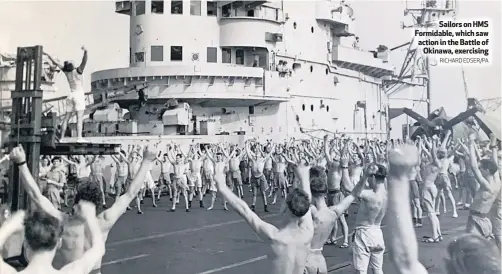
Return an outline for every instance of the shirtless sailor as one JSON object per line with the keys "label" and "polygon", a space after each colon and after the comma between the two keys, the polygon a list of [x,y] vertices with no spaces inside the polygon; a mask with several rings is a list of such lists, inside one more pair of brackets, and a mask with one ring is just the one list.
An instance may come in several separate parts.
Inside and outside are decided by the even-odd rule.
{"label": "shirtless sailor", "polygon": [[312,204],[311,209],[314,227],[314,235],[311,244],[310,254],[307,260],[306,269],[306,274],[327,274],[327,267],[325,259],[322,252],[325,239],[329,237],[337,219],[344,213],[351,204],[360,194],[366,181],[365,178],[361,180],[347,197],[343,198],[340,202],[333,206],[327,206],[325,199],[328,191],[326,179],[323,168],[315,171],[322,176],[312,176],[312,167],[311,172],[310,186],[312,194]]}
{"label": "shirtless sailor", "polygon": [[381,223],[385,215],[387,208],[387,192],[385,184],[387,174],[387,170],[385,166],[379,164],[374,166],[374,170],[369,174],[373,175],[367,180],[370,189],[365,189],[359,194],[360,202],[358,212],[356,216],[355,229],[352,242],[353,264],[358,273],[367,273],[368,265],[372,270],[374,274],[383,274],[383,257],[385,249],[385,245],[381,227]]}
{"label": "shirtless sailor", "polygon": [[[218,189],[221,194],[251,227],[260,238],[268,244],[270,248],[267,253],[268,274],[303,274],[311,243],[314,232],[312,217],[310,210],[310,187],[309,174],[310,166],[306,165],[300,165],[295,168],[300,181],[300,188],[296,188],[287,196],[280,212],[282,218],[282,222],[276,226],[270,224],[264,221],[257,216],[240,197],[236,196],[226,184],[224,180],[217,180]],[[252,158],[256,161],[255,157]]]}
{"label": "shirtless sailor", "polygon": [[[494,237],[496,245],[498,246],[499,250],[501,249],[502,233],[502,188],[498,194],[492,206],[490,213],[490,219],[492,223],[492,233]],[[490,158],[497,164],[498,168],[498,174],[501,179],[500,164],[501,163],[499,146],[497,144],[497,139],[493,133],[490,136],[490,142],[491,156]]]}
{"label": "shirtless sailor", "polygon": [[127,158],[124,154],[124,152],[120,151],[118,156],[114,155],[111,156],[112,158],[116,163],[116,181],[114,186],[115,188],[115,201],[117,201],[122,194],[126,189],[127,180],[129,171],[129,167]]}
{"label": "shirtless sailor", "polygon": [[[56,258],[55,262],[65,265],[85,255],[85,251],[89,245],[91,238],[86,232],[84,219],[79,210],[75,210],[73,215],[64,214],[56,209],[41,193],[25,162],[26,157],[22,146],[17,146],[11,153],[11,157],[19,166],[21,180],[29,196],[38,208],[56,218],[60,221],[64,223],[64,230],[62,234],[62,245],[56,254]],[[103,234],[103,244],[107,240],[109,232],[117,221],[126,211],[128,206],[137,195],[144,181],[144,177],[156,158],[158,152],[156,146],[150,146],[143,150],[143,160],[140,167],[129,188],[110,208],[102,212],[97,216],[100,228]],[[99,193],[99,186],[92,182],[90,182],[79,187],[75,200],[76,206],[81,200],[92,202],[96,207],[100,205],[101,196]],[[92,267],[92,274],[100,274],[101,260]]]}
{"label": "shirtless sailor", "polygon": [[30,262],[24,270],[18,271],[0,259],[0,268],[2,274],[12,274],[16,273],[33,274],[55,274],[59,273],[64,274],[87,274],[91,272],[94,265],[100,261],[105,253],[105,245],[103,240],[103,236],[96,217],[95,206],[90,203],[82,202],[77,207],[83,223],[87,228],[89,232],[90,247],[77,258],[73,261],[68,263],[59,270],[55,269],[52,264],[56,251],[60,246],[63,227],[61,220],[56,218],[45,212],[37,211],[27,214],[21,210],[16,212],[0,227],[0,249],[3,247],[7,239],[18,231],[24,231],[27,253],[30,254]]}
{"label": "shirtless sailor", "polygon": [[83,119],[85,108],[85,92],[83,84],[83,72],[87,63],[88,55],[87,51],[83,45],[82,47],[84,54],[81,63],[76,69],[73,61],[65,61],[63,65],[54,60],[48,53],[43,53],[66,75],[70,88],[70,92],[66,99],[67,112],[61,126],[61,137],[60,142],[63,142],[65,137],[68,123],[73,115],[76,114],[77,118],[77,134],[78,142],[86,142],[82,137],[83,125]]}
{"label": "shirtless sailor", "polygon": [[[173,188],[171,180],[171,171],[173,167],[171,163],[168,159],[168,153],[163,153],[162,158],[158,157],[157,156],[157,160],[160,164],[160,169],[161,171],[159,181],[160,179],[161,184],[166,185],[169,193],[170,201],[174,200],[173,199]],[[159,190],[157,200],[160,200],[161,192]]]}
{"label": "shirtless sailor", "polygon": [[[226,167],[228,160],[228,156],[223,148],[221,144],[217,147],[221,150],[215,154],[217,156],[213,156],[211,150],[206,147],[206,156],[213,162],[214,166],[214,176],[212,181],[213,185],[210,186],[210,190],[212,194],[210,207],[207,208],[207,210],[212,210],[216,199],[216,194],[218,190],[217,185],[220,184],[226,184]],[[224,210],[228,210],[227,206],[227,202],[224,198]]]}
{"label": "shirtless sailor", "polygon": [[195,192],[199,195],[199,204],[200,208],[204,208],[203,202],[202,181],[202,177],[201,173],[202,169],[202,164],[206,156],[201,154],[203,153],[200,150],[200,144],[195,144],[197,145],[191,146],[191,150],[189,154],[189,170],[190,168],[189,180],[193,182],[195,188]]}
{"label": "shirtless sailor", "polygon": [[[326,158],[327,164],[327,181],[328,193],[327,198],[328,206],[334,206],[341,202],[344,198],[344,195],[341,190],[342,172],[342,167],[340,164],[340,152],[337,148],[338,144],[334,144],[333,148],[330,148],[330,144],[328,135],[325,135],[324,140],[324,153]],[[348,227],[344,213],[338,217],[331,234],[328,238],[327,244],[334,244],[336,241],[338,226],[338,222],[342,228],[343,239],[343,243],[340,247],[344,248],[348,247],[348,240],[349,234]],[[338,140],[334,140],[335,142]]]}
{"label": "shirtless sailor", "polygon": [[[418,159],[418,163],[421,174],[420,176],[423,181],[421,187],[421,202],[423,210],[423,213],[427,214],[431,224],[432,232],[432,237],[424,238],[424,242],[431,243],[437,243],[443,239],[441,231],[440,222],[437,216],[435,208],[436,201],[438,197],[438,191],[435,182],[440,170],[438,166],[433,162],[433,158],[431,151],[435,150],[437,140],[435,137],[430,144],[427,140],[427,137],[423,136],[420,140],[418,144],[420,147],[419,152],[425,156]],[[425,147],[426,143],[429,148]]]}
{"label": "shirtless sailor", "polygon": [[241,149],[236,146],[235,146],[229,157],[229,170],[231,181],[235,190],[237,190],[237,196],[243,198],[243,185],[241,172],[240,168],[240,164],[244,155],[246,154],[242,153],[241,154]]}
{"label": "shirtless sailor", "polygon": [[105,156],[102,155],[98,156],[94,156],[90,164],[91,171],[90,180],[100,186],[101,200],[105,209],[106,207],[106,202],[105,185],[105,181],[103,173],[104,167],[105,167],[104,162],[104,157]]}
{"label": "shirtless sailor", "polygon": [[[136,177],[138,173],[141,166],[142,161],[139,155],[138,151],[136,147],[133,147],[132,150],[129,155],[130,157],[128,161],[129,161],[129,180],[131,180]],[[136,198],[137,213],[139,214],[143,214],[142,209],[141,211],[142,198],[141,191],[138,191]],[[127,209],[130,209],[129,205]]]}
{"label": "shirtless sailor", "polygon": [[[205,194],[209,191],[210,191],[211,186],[214,186],[214,163],[209,158],[205,157],[203,161],[203,190],[202,188],[203,194]],[[209,149],[208,145],[205,149]]]}
{"label": "shirtless sailor", "polygon": [[[273,162],[272,157],[266,158],[265,161],[263,170],[263,174],[265,179],[267,183],[267,189],[270,188],[270,192],[268,196],[269,197],[273,196],[272,195],[274,190],[273,185]],[[266,145],[264,152],[268,154],[272,155],[274,151],[273,151],[269,145]],[[261,149],[261,145],[260,145],[256,147],[260,152],[262,154],[264,153]]]}
{"label": "shirtless sailor", "polygon": [[247,155],[249,159],[251,167],[251,178],[250,182],[252,186],[253,191],[253,195],[251,208],[254,212],[256,203],[256,198],[259,191],[261,197],[262,197],[264,205],[264,211],[269,213],[267,206],[267,198],[266,194],[267,184],[266,178],[264,174],[264,170],[266,161],[270,159],[275,147],[273,143],[271,148],[267,154],[263,157],[259,148],[256,148],[260,145],[255,143],[255,153],[251,149],[251,142],[248,140],[245,145]]}
{"label": "shirtless sailor", "polygon": [[[456,148],[452,151],[448,152],[446,147],[449,140],[451,134],[451,130],[448,130],[440,147],[437,151],[434,149],[432,154],[434,162],[440,168],[439,174],[437,179],[438,191],[443,192],[445,196],[447,196],[452,204],[453,218],[457,218],[458,216],[456,207],[456,203],[454,197],[452,193],[452,187],[448,171],[452,162],[453,155]],[[439,212],[439,199],[436,203],[436,211]]]}
{"label": "shirtless sailor", "polygon": [[287,188],[288,181],[287,183],[286,171],[288,164],[287,160],[285,158],[282,154],[283,152],[281,147],[277,147],[275,152],[271,157],[274,162],[274,168],[273,172],[274,172],[273,178],[274,182],[272,185],[274,189],[273,194],[274,192],[272,204],[274,205],[276,203],[279,191],[281,192],[281,196],[285,198],[287,195],[288,186]]}
{"label": "shirtless sailor", "polygon": [[472,133],[469,137],[470,140],[468,149],[469,155],[469,164],[480,186],[477,192],[475,193],[472,205],[471,205],[466,227],[466,232],[471,233],[475,233],[487,238],[492,237],[492,224],[489,218],[489,213],[500,191],[501,187],[500,177],[498,173],[498,167],[495,161],[491,159],[481,159],[479,166],[478,164],[475,145],[476,135]]}
{"label": "shirtless sailor", "polygon": [[[188,198],[188,185],[187,181],[186,174],[187,165],[183,159],[183,157],[179,150],[177,145],[174,145],[174,151],[170,145],[168,148],[168,158],[174,168],[173,185],[173,190],[174,194],[171,211],[174,212],[176,209],[176,205],[179,200],[180,191],[181,193],[182,191],[185,202],[186,213],[190,211],[189,207]],[[170,153],[176,153],[175,159]]]}

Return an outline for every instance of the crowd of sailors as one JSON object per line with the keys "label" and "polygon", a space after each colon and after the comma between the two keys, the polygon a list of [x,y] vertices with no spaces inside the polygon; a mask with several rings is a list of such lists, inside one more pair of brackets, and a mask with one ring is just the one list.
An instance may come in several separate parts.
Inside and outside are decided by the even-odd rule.
{"label": "crowd of sailors", "polygon": [[[358,273],[365,273],[370,269],[375,273],[383,273],[383,254],[389,249],[392,264],[402,273],[428,273],[419,260],[414,227],[421,227],[423,217],[430,220],[430,237],[424,238],[424,243],[435,244],[444,240],[438,215],[445,214],[457,219],[459,209],[470,210],[464,234],[448,244],[445,268],[448,274],[473,273],[500,273],[501,210],[500,151],[496,138],[492,136],[488,144],[478,142],[475,133],[466,140],[453,140],[449,131],[441,137],[419,137],[414,141],[354,140],[346,136],[325,136],[324,140],[290,140],[284,143],[260,142],[250,139],[242,146],[231,144],[208,145],[193,143],[185,150],[173,143],[123,147],[119,154],[111,156],[82,156],[42,158],[38,183],[33,177],[26,164],[25,152],[21,146],[14,148],[5,159],[18,167],[22,183],[35,207],[28,211],[19,210],[10,215],[6,206],[1,218],[0,245],[2,249],[17,231],[24,232],[22,256],[6,257],[0,264],[1,273],[46,273],[101,273],[101,262],[109,232],[119,218],[132,206],[141,215],[145,194],[149,192],[154,208],[160,199],[170,199],[172,212],[181,201],[187,213],[192,209],[194,199],[199,202],[198,207],[210,211],[219,197],[225,210],[233,208],[270,247],[268,259],[271,274],[327,273],[327,265],[322,253],[324,244],[336,244],[337,231],[340,227],[343,236],[339,248],[352,248],[353,266]],[[256,210],[268,212],[269,199],[274,204],[281,200],[280,216],[284,221],[277,227],[268,223],[255,214]],[[111,159],[115,164],[113,191],[115,199],[107,198],[104,164]],[[357,207],[355,227],[348,227],[346,220],[348,208],[355,203]],[[394,236],[385,242],[382,229],[388,230]],[[51,263],[56,256],[61,268],[55,271]],[[250,206],[242,198],[250,192],[252,197]],[[210,194],[210,205],[204,205],[203,197]],[[381,224],[385,215],[387,221],[384,229]],[[259,195],[263,206],[255,204]],[[451,204],[451,212],[446,211],[447,203]],[[152,172],[156,165],[160,172]]]}

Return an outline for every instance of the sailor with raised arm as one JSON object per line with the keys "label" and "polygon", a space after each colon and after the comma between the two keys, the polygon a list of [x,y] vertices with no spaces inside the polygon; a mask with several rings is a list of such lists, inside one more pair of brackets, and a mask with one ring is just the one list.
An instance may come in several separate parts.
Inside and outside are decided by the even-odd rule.
{"label": "sailor with raised arm", "polygon": [[[35,211],[27,215],[22,211],[18,211],[1,226],[0,231],[0,248],[4,246],[5,241],[16,232],[24,230],[27,252],[30,256],[30,262],[25,269],[19,272],[29,274],[49,273],[54,274],[58,273],[65,274],[87,274],[91,272],[92,268],[97,262],[101,260],[105,252],[105,246],[100,228],[96,216],[95,206],[91,203],[85,202],[81,202],[77,207],[85,225],[87,226],[90,238],[90,248],[79,257],[73,261],[68,263],[59,270],[54,269],[52,262],[57,249],[61,243],[61,237],[63,229],[63,225],[60,220],[43,211]],[[18,271],[0,259],[0,273],[5,274],[9,274],[18,273]]]}
{"label": "sailor with raised arm", "polygon": [[467,221],[466,232],[471,233],[475,233],[487,238],[492,236],[492,225],[488,215],[498,195],[501,188],[500,179],[496,162],[491,159],[481,159],[479,166],[478,164],[475,145],[476,135],[472,133],[469,137],[470,140],[468,148],[464,148],[469,151],[470,166],[473,173],[480,186],[474,196],[473,202],[470,208],[469,216]]}
{"label": "sailor with raised arm", "polygon": [[[324,152],[327,163],[327,181],[328,191],[327,200],[328,206],[333,206],[338,204],[344,199],[344,195],[341,189],[342,175],[342,171],[345,170],[347,171],[346,178],[349,178],[348,169],[342,169],[342,166],[340,162],[340,150],[336,147],[337,143],[333,148],[331,148],[328,135],[325,135],[324,140]],[[345,215],[343,214],[338,217],[337,221],[341,225],[343,237],[343,244],[339,247],[344,248],[348,247],[348,226],[345,219]],[[331,234],[328,238],[327,244],[334,244],[336,241],[336,236],[338,228],[338,223],[336,223]],[[351,184],[347,184],[346,183],[347,187]],[[348,166],[348,163],[345,164]]]}
{"label": "sailor with raised arm", "polygon": [[[56,263],[64,265],[83,257],[91,239],[85,229],[85,219],[78,210],[74,210],[74,214],[70,216],[59,211],[52,205],[48,199],[44,197],[40,191],[25,162],[25,154],[22,146],[17,146],[11,153],[11,157],[19,166],[20,175],[25,189],[33,202],[43,211],[51,215],[64,223],[65,228],[62,234],[62,245],[56,255]],[[128,206],[137,195],[141,188],[146,174],[150,169],[157,154],[157,145],[153,146],[148,146],[143,152],[143,160],[137,173],[125,194],[121,196],[110,208],[100,213],[97,217],[99,222],[99,226],[103,234],[103,243],[106,242],[109,232],[117,221],[126,211]],[[79,186],[75,199],[76,206],[81,200],[92,202],[96,207],[101,205],[101,198],[99,186],[92,182]],[[96,274],[100,273],[101,262],[100,260],[90,269],[94,269],[91,273]]]}
{"label": "sailor with raised arm", "polygon": [[[439,174],[437,180],[437,184],[439,187],[439,191],[443,191],[444,193],[449,199],[452,205],[453,215],[453,219],[458,217],[456,206],[456,202],[452,193],[452,187],[448,171],[451,165],[453,156],[453,151],[448,152],[447,147],[448,142],[452,132],[449,130],[446,134],[441,145],[436,154],[434,149],[432,155],[435,163],[440,168]],[[438,212],[439,212],[439,205],[435,205]]]}
{"label": "sailor with raised arm", "polygon": [[[359,196],[366,182],[366,178],[361,179],[348,196],[335,205],[328,207],[325,200],[328,191],[325,173],[323,169],[314,167],[315,168],[311,168],[310,177],[310,186],[312,194],[312,204],[311,209],[314,226],[314,235],[311,244],[310,254],[307,260],[306,269],[306,274],[327,274],[327,267],[325,259],[322,252],[325,241],[329,236],[337,219],[344,214],[344,213],[355,199]],[[348,162],[348,157],[346,157],[346,161]]]}
{"label": "sailor with raised arm", "polygon": [[[221,180],[223,184],[226,184],[226,168],[229,157],[226,152],[220,144],[217,148],[221,151],[216,152],[216,156],[213,156],[209,148],[206,147],[206,156],[213,162],[214,168],[214,174],[213,183],[215,184],[210,186],[210,191],[212,192],[211,203],[207,210],[212,210],[216,199],[216,194],[218,189],[217,185]],[[228,210],[227,206],[227,202],[228,201],[224,200],[224,210]]]}
{"label": "sailor with raised arm", "polygon": [[354,266],[358,273],[367,273],[368,265],[372,270],[374,274],[383,274],[383,258],[385,247],[381,225],[387,209],[387,193],[385,183],[387,172],[387,168],[380,164],[369,166],[369,178],[365,178],[369,186],[369,189],[365,189],[359,194],[360,202],[358,212],[356,216],[355,229],[352,242],[353,260]]}
{"label": "sailor with raised arm", "polygon": [[287,197],[281,211],[282,222],[277,226],[268,223],[259,218],[240,197],[236,196],[230,188],[226,185],[225,180],[217,180],[217,185],[220,193],[251,227],[259,237],[269,245],[268,256],[267,256],[269,267],[268,274],[304,274],[306,262],[308,256],[312,239],[314,232],[312,217],[310,210],[310,187],[309,174],[310,166],[303,164],[296,166],[295,170],[300,181],[300,187],[293,190]]}
{"label": "sailor with raised arm", "polygon": [[271,158],[275,146],[273,144],[269,153],[266,154],[264,158],[263,156],[262,158],[260,149],[258,148],[259,144],[255,144],[255,152],[252,151],[250,146],[252,142],[247,141],[245,145],[247,155],[250,161],[251,169],[251,178],[250,182],[253,190],[253,195],[251,208],[254,212],[256,203],[256,198],[258,191],[263,200],[264,206],[264,211],[268,213],[266,190],[268,186],[268,183],[264,174],[264,170],[266,161]]}
{"label": "sailor with raised arm", "polygon": [[87,62],[88,56],[86,48],[83,45],[81,49],[85,51],[80,64],[76,69],[73,61],[65,61],[63,66],[59,63],[48,54],[44,53],[53,63],[63,71],[67,78],[70,88],[70,92],[66,99],[67,110],[61,126],[61,135],[60,142],[64,141],[68,123],[73,115],[76,114],[77,118],[77,134],[78,142],[86,142],[83,138],[82,131],[83,133],[83,118],[86,105],[85,98],[85,88],[84,90],[82,75]]}

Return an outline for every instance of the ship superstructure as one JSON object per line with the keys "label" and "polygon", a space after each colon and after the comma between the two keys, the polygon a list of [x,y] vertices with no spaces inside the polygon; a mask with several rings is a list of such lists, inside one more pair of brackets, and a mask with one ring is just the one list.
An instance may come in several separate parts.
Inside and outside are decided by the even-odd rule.
{"label": "ship superstructure", "polygon": [[131,86],[142,84],[143,88],[112,100],[117,104],[95,112],[84,126],[85,136],[96,136],[88,140],[143,139],[148,136],[161,136],[179,139],[207,136],[206,140],[261,138],[281,141],[288,137],[302,138],[311,135],[323,136],[325,130],[364,137],[387,137],[387,99],[382,89],[382,80],[394,74],[394,68],[388,61],[389,50],[384,46],[375,45],[374,49],[360,49],[355,28],[355,14],[349,4],[337,1],[122,1],[116,2],[116,13],[130,16],[130,66],[94,72],[90,78],[96,104]]}

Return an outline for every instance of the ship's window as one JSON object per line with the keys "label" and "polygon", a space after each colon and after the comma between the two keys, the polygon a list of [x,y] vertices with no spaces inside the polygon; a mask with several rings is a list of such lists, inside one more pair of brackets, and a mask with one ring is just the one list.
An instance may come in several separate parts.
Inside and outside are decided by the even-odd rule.
{"label": "ship's window", "polygon": [[294,29],[298,28],[297,27],[297,23],[295,21],[293,24]]}
{"label": "ship's window", "polygon": [[305,111],[305,104],[302,104],[302,110]]}
{"label": "ship's window", "polygon": [[133,49],[129,48],[129,63],[132,63],[132,50]]}
{"label": "ship's window", "polygon": [[164,2],[163,0],[161,1],[152,1],[151,4],[151,13],[156,14],[163,14],[164,12]]}
{"label": "ship's window", "polygon": [[313,110],[314,112],[314,106],[312,104],[310,108],[312,112]]}
{"label": "ship's window", "polygon": [[210,63],[216,63],[217,61],[217,48],[215,47],[208,47],[207,50],[207,62]]}
{"label": "ship's window", "polygon": [[170,53],[171,57],[171,61],[182,61],[183,51],[182,46],[171,46],[171,51]]}
{"label": "ship's window", "polygon": [[327,67],[325,70],[326,75],[330,74],[329,73],[329,69]]}
{"label": "ship's window", "polygon": [[254,115],[255,114],[255,110],[254,106],[249,106],[249,111],[248,109],[249,115]]}
{"label": "ship's window", "polygon": [[236,64],[244,65],[244,50],[240,49],[237,49],[236,52]]}
{"label": "ship's window", "polygon": [[207,16],[217,16],[217,2],[213,1],[207,1]]}
{"label": "ship's window", "polygon": [[222,48],[222,63],[231,63],[232,60],[231,55],[231,49],[229,48]]}
{"label": "ship's window", "polygon": [[310,72],[313,72],[313,66],[310,66]]}
{"label": "ship's window", "polygon": [[173,1],[175,0],[171,1],[171,14],[183,14],[183,1]]}
{"label": "ship's window", "polygon": [[311,32],[314,33],[314,29],[315,28],[311,27]]}
{"label": "ship's window", "polygon": [[138,15],[144,15],[145,13],[145,1],[136,1],[135,4],[135,14]]}
{"label": "ship's window", "polygon": [[329,106],[326,106],[326,111],[329,112]]}
{"label": "ship's window", "polygon": [[247,16],[250,17],[254,17],[255,15],[255,10],[248,10],[247,12]]}
{"label": "ship's window", "polygon": [[151,61],[164,61],[163,58],[163,46],[151,46]]}
{"label": "ship's window", "polygon": [[201,1],[199,0],[191,0],[190,3],[190,15],[194,15],[199,16],[201,15]]}
{"label": "ship's window", "polygon": [[143,52],[136,52],[135,55],[135,61],[136,63],[145,62],[145,53]]}

